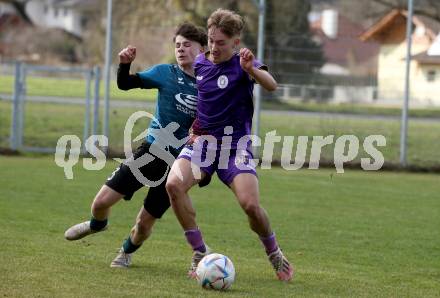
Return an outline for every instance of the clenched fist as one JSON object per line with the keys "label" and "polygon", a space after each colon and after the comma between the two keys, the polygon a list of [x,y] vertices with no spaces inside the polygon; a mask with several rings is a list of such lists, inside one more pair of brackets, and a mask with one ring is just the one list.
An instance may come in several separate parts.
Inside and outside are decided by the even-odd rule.
{"label": "clenched fist", "polygon": [[136,56],[136,47],[129,45],[127,47],[120,51],[118,55],[119,57],[119,62],[122,64],[128,64],[134,61]]}

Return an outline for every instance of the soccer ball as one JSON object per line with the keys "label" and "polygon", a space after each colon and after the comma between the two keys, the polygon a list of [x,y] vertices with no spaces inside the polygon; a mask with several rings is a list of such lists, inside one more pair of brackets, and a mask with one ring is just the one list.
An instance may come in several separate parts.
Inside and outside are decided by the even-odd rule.
{"label": "soccer ball", "polygon": [[203,288],[219,290],[225,290],[229,288],[234,281],[235,277],[235,269],[233,264],[231,260],[226,256],[217,253],[213,253],[206,256],[200,261],[196,269],[196,278],[198,282]]}

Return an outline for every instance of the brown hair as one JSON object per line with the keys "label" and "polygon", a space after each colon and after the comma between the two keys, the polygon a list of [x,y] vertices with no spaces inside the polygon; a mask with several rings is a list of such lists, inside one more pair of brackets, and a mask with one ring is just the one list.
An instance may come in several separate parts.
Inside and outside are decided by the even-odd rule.
{"label": "brown hair", "polygon": [[195,25],[188,22],[185,22],[177,27],[173,40],[174,43],[176,38],[179,35],[184,37],[189,40],[197,42],[203,47],[207,45],[207,35],[205,29],[201,27]]}
{"label": "brown hair", "polygon": [[232,11],[225,9],[219,8],[211,14],[207,22],[207,28],[215,27],[220,29],[222,33],[228,36],[228,37],[232,37],[240,34],[243,29],[244,25],[244,19],[238,14]]}

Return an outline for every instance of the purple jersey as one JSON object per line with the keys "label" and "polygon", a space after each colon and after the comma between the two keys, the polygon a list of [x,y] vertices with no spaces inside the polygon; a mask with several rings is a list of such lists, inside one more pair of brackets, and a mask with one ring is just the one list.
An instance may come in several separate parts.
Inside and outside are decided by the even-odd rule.
{"label": "purple jersey", "polygon": [[[197,56],[194,66],[198,92],[197,115],[197,119],[193,128],[195,134],[208,134],[212,135],[220,142],[226,126],[233,126],[232,143],[232,148],[235,148],[237,142],[242,136],[251,134],[252,119],[253,113],[253,88],[254,82],[250,76],[241,68],[239,55],[235,54],[230,60],[216,64],[207,59],[205,53]],[[263,64],[254,59],[254,66],[258,68],[263,67]]]}

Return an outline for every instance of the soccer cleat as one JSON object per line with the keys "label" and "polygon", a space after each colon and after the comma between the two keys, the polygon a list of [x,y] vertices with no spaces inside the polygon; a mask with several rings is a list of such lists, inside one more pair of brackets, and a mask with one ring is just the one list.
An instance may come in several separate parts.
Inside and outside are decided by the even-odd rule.
{"label": "soccer cleat", "polygon": [[125,253],[122,247],[118,252],[118,253],[114,260],[111,262],[110,267],[115,268],[127,268],[129,267],[131,263],[131,259],[132,255],[131,253]]}
{"label": "soccer cleat", "polygon": [[203,253],[199,251],[194,251],[193,254],[189,271],[188,272],[188,277],[195,279],[196,277],[196,270],[199,263],[203,257],[212,253],[211,249],[206,245],[205,244],[206,249],[207,250]]}
{"label": "soccer cleat", "polygon": [[293,278],[294,270],[287,259],[286,258],[283,254],[280,248],[277,249],[277,250],[271,253],[268,257],[274,269],[279,280],[284,281],[288,281],[292,279]]}
{"label": "soccer cleat", "polygon": [[83,238],[91,234],[98,233],[96,232],[101,232],[107,229],[107,226],[102,229],[98,231],[92,230],[90,227],[90,221],[86,221],[75,225],[71,227],[67,230],[66,231],[64,235],[66,239],[71,241],[74,240],[78,240]]}

